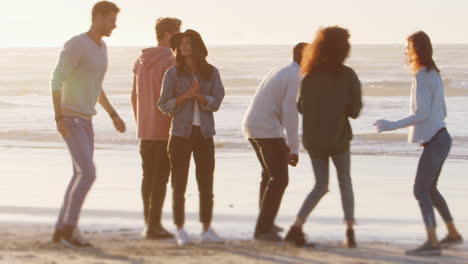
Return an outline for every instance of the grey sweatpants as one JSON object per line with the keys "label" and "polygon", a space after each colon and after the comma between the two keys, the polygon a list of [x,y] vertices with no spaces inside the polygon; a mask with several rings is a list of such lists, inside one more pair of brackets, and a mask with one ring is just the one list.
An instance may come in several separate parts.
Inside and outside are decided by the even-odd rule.
{"label": "grey sweatpants", "polygon": [[64,139],[66,143],[72,159],[73,169],[73,175],[66,191],[63,203],[56,224],[56,229],[62,229],[64,225],[71,226],[76,226],[79,218],[82,206],[89,191],[96,178],[96,173],[93,161],[94,147],[94,135],[92,122],[78,117],[65,117],[65,121],[67,125],[68,135]]}

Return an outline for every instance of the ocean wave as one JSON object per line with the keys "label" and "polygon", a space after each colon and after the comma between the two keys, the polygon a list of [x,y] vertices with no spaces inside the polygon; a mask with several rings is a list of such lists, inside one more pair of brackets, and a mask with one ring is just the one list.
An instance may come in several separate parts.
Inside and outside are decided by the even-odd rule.
{"label": "ocean wave", "polygon": [[[51,141],[62,140],[57,131],[53,130],[40,130],[36,131],[22,130],[9,130],[5,131],[0,131],[0,139],[8,139],[15,140],[19,139],[31,141]],[[354,141],[362,142],[363,143],[371,141],[388,142],[407,142],[407,133],[360,133],[358,134],[354,134]],[[102,143],[131,144],[138,142],[130,131],[124,135],[114,135],[114,131],[110,132],[104,131],[96,131],[96,140]],[[220,148],[243,148],[250,145],[244,138],[242,135],[237,135],[229,134],[227,135],[219,135],[223,137],[217,141],[216,146]],[[464,142],[468,143],[468,136],[452,136],[453,141],[458,142]],[[0,101],[0,106],[3,104]]]}
{"label": "ocean wave", "polygon": [[226,94],[229,95],[253,95],[255,92],[256,91],[255,88],[236,88],[226,87]]}
{"label": "ocean wave", "polygon": [[[408,95],[411,84],[411,79],[406,75],[401,77],[397,76],[387,76],[383,72],[382,76],[368,73],[370,74],[361,74],[360,76],[365,95],[372,96],[397,96]],[[0,81],[0,96],[22,96],[33,95],[46,96],[50,95],[48,79],[42,79],[7,81]],[[252,95],[255,91],[260,82],[262,76],[255,77],[253,76],[241,76],[229,75],[225,75],[222,77],[224,85],[229,94],[242,95]],[[108,78],[104,85],[107,92],[112,95],[128,95],[131,91],[131,77],[129,74],[127,79],[125,76],[119,76],[112,79]],[[444,84],[449,96],[463,96],[468,94],[468,80],[459,75],[449,78],[444,78]]]}
{"label": "ocean wave", "polygon": [[[406,80],[393,80],[371,81],[363,81],[362,83],[364,87],[369,88],[376,88],[374,89],[383,88],[409,88],[411,85],[411,79],[409,78]],[[468,80],[461,80],[457,79],[447,78],[448,79],[444,79],[444,82],[445,88],[452,89],[468,89]]]}
{"label": "ocean wave", "polygon": [[468,80],[462,80],[448,79],[444,81],[445,87],[456,89],[464,89],[468,90]]}
{"label": "ocean wave", "polygon": [[21,96],[34,95],[45,96],[50,95],[50,92],[48,87],[42,88],[44,89],[26,88],[22,88],[18,87],[15,89],[5,89],[0,87],[0,96],[6,96],[4,97],[13,96]]}
{"label": "ocean wave", "polygon": [[0,101],[0,109],[15,107],[16,106],[15,104],[6,102]]}
{"label": "ocean wave", "polygon": [[[355,134],[354,137],[355,140],[364,141],[371,141],[392,142],[407,142],[407,134],[403,133],[363,133],[359,134]],[[453,136],[452,139],[456,142],[467,142],[468,144],[468,136]]]}
{"label": "ocean wave", "polygon": [[[407,135],[398,133],[376,134],[378,133],[365,133],[363,134],[356,134],[352,143],[352,154],[357,155],[394,156],[409,156],[416,157],[420,155],[421,149],[417,144],[408,144],[406,139]],[[55,130],[49,130],[45,131],[6,131],[0,132],[0,147],[15,148],[66,148],[61,137]],[[138,140],[130,134],[124,136],[118,135],[113,135],[108,132],[98,131],[95,139],[96,145],[96,149],[136,149],[138,145]],[[234,151],[253,151],[251,146],[248,141],[240,137],[227,138],[220,136],[215,139],[215,147],[217,150]],[[468,136],[453,136],[454,143],[451,151],[450,158],[461,159],[468,159],[466,151],[468,147]],[[302,146],[300,151],[305,152]]]}
{"label": "ocean wave", "polygon": [[237,77],[233,76],[231,77],[224,77],[223,80],[223,84],[227,86],[234,87],[253,87],[257,86],[260,82],[261,80],[260,78],[250,77]]}

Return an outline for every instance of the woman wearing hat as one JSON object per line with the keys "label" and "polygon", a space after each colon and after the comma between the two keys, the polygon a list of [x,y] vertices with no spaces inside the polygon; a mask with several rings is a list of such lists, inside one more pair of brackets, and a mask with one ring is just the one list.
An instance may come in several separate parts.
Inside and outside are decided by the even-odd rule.
{"label": "woman wearing hat", "polygon": [[199,191],[200,207],[200,221],[203,225],[203,231],[201,235],[201,242],[222,242],[222,240],[211,227],[213,204],[213,179],[215,164],[215,154],[213,138],[215,131],[213,112],[218,110],[225,94],[223,85],[218,70],[206,61],[208,51],[199,33],[193,30],[186,30],[185,32],[174,35],[171,41],[172,48],[176,50],[175,65],[167,70],[163,82],[161,96],[158,103],[158,107],[163,113],[172,116],[172,120],[168,148],[171,168],[173,195],[173,212],[174,222],[177,227],[176,238],[178,244],[183,245],[191,242],[188,233],[184,230],[185,204],[185,193],[187,185],[190,161],[192,153],[196,167],[196,177]]}

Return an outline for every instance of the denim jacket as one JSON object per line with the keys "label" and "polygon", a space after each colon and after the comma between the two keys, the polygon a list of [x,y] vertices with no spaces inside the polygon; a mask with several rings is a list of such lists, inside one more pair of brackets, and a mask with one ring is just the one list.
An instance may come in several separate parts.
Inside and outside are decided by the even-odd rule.
{"label": "denim jacket", "polygon": [[[194,112],[194,103],[198,103],[195,98],[186,101],[182,104],[176,107],[176,98],[185,93],[191,87],[194,77],[190,74],[183,74],[179,75],[175,65],[166,71],[163,82],[160,98],[158,104],[159,109],[164,113],[172,117],[170,133],[172,135],[186,138],[190,138],[191,134]],[[207,80],[200,78],[200,89],[205,98],[208,103],[204,106],[199,103],[201,129],[202,133],[205,138],[213,137],[216,133],[215,128],[213,112],[218,111],[225,94],[224,87],[221,80],[219,71],[214,67],[211,79]]]}

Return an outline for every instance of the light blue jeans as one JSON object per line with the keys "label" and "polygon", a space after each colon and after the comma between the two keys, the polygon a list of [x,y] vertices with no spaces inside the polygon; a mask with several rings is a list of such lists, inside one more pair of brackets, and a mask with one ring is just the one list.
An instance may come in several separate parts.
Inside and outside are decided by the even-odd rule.
{"label": "light blue jeans", "polygon": [[354,221],[354,195],[350,171],[350,166],[351,162],[350,157],[350,151],[343,152],[344,153],[325,158],[311,158],[315,177],[315,185],[312,191],[307,195],[297,216],[305,220],[310,214],[324,195],[329,191],[329,159],[331,158],[336,168],[341,196],[342,205],[345,220],[350,221]]}
{"label": "light blue jeans", "polygon": [[73,175],[66,191],[64,199],[58,218],[56,225],[56,229],[61,229],[65,226],[77,226],[82,206],[89,191],[96,178],[96,170],[93,162],[94,146],[94,135],[92,122],[78,117],[65,117],[65,121],[67,126],[68,134],[64,139],[66,143],[72,159],[73,169]]}
{"label": "light blue jeans", "polygon": [[452,217],[447,204],[444,198],[437,188],[437,184],[442,168],[451,148],[452,142],[451,136],[446,129],[443,129],[438,132],[430,141],[424,144],[424,149],[419,161],[414,187],[414,194],[419,203],[425,225],[429,228],[436,228],[436,222],[433,207],[436,208],[443,219],[446,223],[454,221]]}

